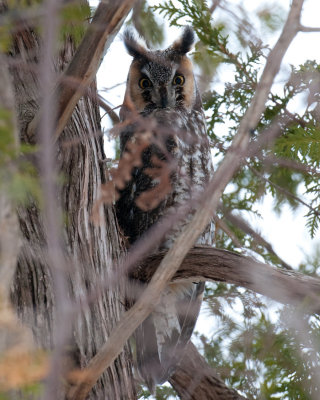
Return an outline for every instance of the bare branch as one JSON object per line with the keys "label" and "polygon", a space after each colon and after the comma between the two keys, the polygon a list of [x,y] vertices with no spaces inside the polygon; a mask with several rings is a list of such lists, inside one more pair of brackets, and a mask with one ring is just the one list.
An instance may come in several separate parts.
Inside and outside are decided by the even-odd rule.
{"label": "bare branch", "polygon": [[[113,108],[109,106],[101,96],[98,97],[99,105],[100,107],[104,109],[114,125],[118,124],[120,121],[120,120],[119,116],[115,113]],[[116,108],[118,108],[117,106]]]}
{"label": "bare branch", "polygon": [[[173,280],[193,280],[198,279],[204,281],[217,281],[229,283],[244,287],[266,296],[281,303],[297,305],[302,303],[306,311],[311,313],[315,312],[320,314],[320,301],[319,297],[320,289],[320,279],[305,275],[296,271],[290,271],[276,268],[257,261],[249,257],[225,250],[202,246],[196,246],[189,251],[178,271],[174,275]],[[133,272],[133,278],[141,280],[145,282],[149,281],[161,260],[164,256],[166,252],[160,252],[147,258],[141,266]]]}
{"label": "bare branch", "polygon": [[[100,2],[95,14],[89,27],[71,62],[61,78],[60,82],[55,90],[55,95],[58,100],[57,119],[57,124],[55,132],[55,138],[57,138],[63,130],[73,111],[78,101],[82,96],[87,88],[93,80],[99,67],[103,54],[110,45],[121,26],[123,22],[133,5],[135,0],[120,0],[112,2]],[[39,112],[30,123],[28,127],[28,136],[30,141],[34,140],[35,131],[38,126],[42,109],[40,108]]]}
{"label": "bare branch", "polygon": [[220,228],[221,230],[225,232],[227,236],[229,236],[232,241],[235,245],[236,247],[240,248],[244,247],[242,245],[236,236],[228,227],[224,221],[215,215],[213,218],[216,224],[216,227]]}
{"label": "bare branch", "polygon": [[310,33],[311,32],[320,32],[320,27],[308,27],[301,25],[299,27],[299,31],[304,32]]}
{"label": "bare branch", "polygon": [[269,179],[265,177],[265,176],[255,169],[251,169],[258,177],[264,180],[274,187],[278,190],[285,194],[287,196],[292,198],[293,199],[306,207],[316,215],[319,217],[320,217],[320,213],[314,208],[297,196],[293,194],[284,188],[273,182]]}
{"label": "bare branch", "polygon": [[242,218],[238,215],[233,214],[231,211],[223,207],[221,207],[225,217],[230,223],[239,228],[244,232],[250,235],[256,243],[265,247],[268,252],[273,255],[277,257],[281,263],[283,267],[289,270],[293,270],[293,268],[280,258],[278,254],[274,250],[271,244],[267,241],[257,232]]}
{"label": "bare branch", "polygon": [[[301,306],[302,302],[306,311],[320,313],[319,295],[320,291],[320,280],[294,271],[286,271],[275,268],[241,255],[224,250],[215,249],[203,246],[194,248],[188,253],[179,269],[174,276],[172,280],[187,280],[222,281],[244,287],[283,303]],[[92,380],[94,375],[98,372],[97,368],[103,369],[104,363],[114,357],[115,350],[112,346],[117,346],[116,338],[121,341],[128,330],[132,330],[131,323],[137,324],[133,318],[140,318],[146,307],[144,303],[146,290],[143,296],[138,300],[135,306],[128,311],[107,343],[100,350],[98,354],[89,364],[89,368],[81,373],[82,383],[69,392],[69,399],[83,399],[85,395],[93,384]],[[147,282],[151,279],[159,264],[166,253],[162,252],[151,256],[132,274],[134,278]],[[151,309],[152,305],[147,302],[147,309]]]}
{"label": "bare branch", "polygon": [[217,8],[218,7],[219,7],[221,0],[213,0],[212,3],[211,7],[209,9],[210,13],[213,14]]}
{"label": "bare branch", "polygon": [[267,155],[262,157],[258,156],[261,161],[265,164],[270,165],[278,164],[280,166],[293,169],[302,173],[311,175],[320,176],[320,171],[315,168],[309,166],[297,161],[278,157],[273,155]]}
{"label": "bare branch", "polygon": [[277,42],[271,51],[267,59],[265,67],[259,83],[258,83],[256,92],[250,105],[242,120],[239,130],[241,132],[244,128],[250,130],[255,129],[262,112],[265,108],[265,104],[268,98],[269,93],[275,77],[279,70],[283,57],[292,41],[299,30],[301,11],[304,0],[293,0],[291,6],[288,17],[281,34]]}
{"label": "bare branch", "polygon": [[199,353],[194,345],[190,341],[185,350],[184,356],[180,362],[177,369],[170,379],[169,381],[177,392],[181,400],[245,400],[246,398],[237,393],[235,390],[228,388],[214,370],[208,365],[203,357]]}

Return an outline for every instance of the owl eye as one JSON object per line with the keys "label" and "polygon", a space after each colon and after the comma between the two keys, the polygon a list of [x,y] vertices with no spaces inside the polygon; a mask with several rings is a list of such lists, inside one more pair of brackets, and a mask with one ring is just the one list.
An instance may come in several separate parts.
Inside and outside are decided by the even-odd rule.
{"label": "owl eye", "polygon": [[152,86],[151,81],[147,78],[141,78],[139,82],[139,84],[140,88],[144,89],[148,88]]}
{"label": "owl eye", "polygon": [[176,85],[182,86],[184,84],[185,80],[184,76],[180,75],[176,75],[173,80],[173,84]]}

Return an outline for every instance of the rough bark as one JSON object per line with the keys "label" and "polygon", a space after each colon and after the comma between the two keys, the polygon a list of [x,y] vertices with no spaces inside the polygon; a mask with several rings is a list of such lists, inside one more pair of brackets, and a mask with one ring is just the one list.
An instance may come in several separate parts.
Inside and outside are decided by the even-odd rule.
{"label": "rough bark", "polygon": [[5,136],[6,142],[2,140],[1,147],[1,153],[5,154],[6,150],[9,151],[7,155],[1,158],[0,163],[0,279],[0,368],[2,371],[0,378],[0,387],[6,385],[6,381],[12,377],[11,371],[2,368],[9,360],[16,361],[14,354],[19,348],[20,353],[27,354],[33,351],[32,335],[30,331],[21,326],[11,304],[10,297],[10,288],[14,278],[20,245],[19,241],[20,235],[17,214],[11,196],[7,193],[7,188],[17,171],[17,164],[16,166],[19,138],[14,104],[14,93],[6,58],[0,53],[0,88],[1,135]]}
{"label": "rough bark", "polygon": [[[303,306],[306,311],[311,313],[315,312],[320,314],[320,303],[319,299],[320,287],[320,279],[300,273],[296,271],[281,269],[259,262],[250,257],[224,250],[202,246],[198,246],[191,249],[183,261],[173,280],[190,280],[216,281],[234,284],[250,289],[255,292],[262,294],[282,303]],[[132,272],[132,276],[145,282],[150,280],[166,252],[160,252],[151,256],[140,266]]]}
{"label": "rough bark", "polygon": [[177,392],[181,400],[245,400],[246,398],[242,396],[234,390],[227,387],[221,379],[213,369],[209,367],[205,360],[198,352],[194,345],[190,342],[186,349],[185,354],[173,376],[168,380]]}
{"label": "rough bark", "polygon": [[[68,261],[68,277],[69,291],[67,295],[78,304],[82,302],[87,292],[94,291],[95,282],[107,277],[119,255],[121,250],[116,220],[112,209],[100,207],[97,211],[100,217],[100,226],[95,226],[92,222],[92,211],[99,194],[100,186],[106,179],[105,173],[99,162],[104,157],[100,132],[100,120],[95,82],[78,103],[58,142],[57,162],[64,182],[57,195],[64,214],[65,222],[61,238],[65,256]],[[31,328],[38,346],[47,349],[53,348],[53,327],[55,323],[55,300],[53,295],[52,274],[48,264],[45,237],[42,216],[36,203],[32,200],[28,207],[20,207],[18,212],[22,238],[22,246],[12,292],[12,300],[22,321]],[[101,293],[94,303],[82,309],[81,313],[74,318],[68,358],[69,367],[84,367],[105,341],[110,331],[122,313],[122,294],[120,285]],[[17,111],[19,116],[20,134],[22,140],[28,143],[27,126],[38,111],[41,101],[38,97],[37,65],[41,44],[38,36],[24,21],[20,20],[11,51],[11,72],[14,84]],[[129,349],[126,345],[124,350],[114,363],[102,376],[90,395],[89,399],[132,399],[136,397],[132,375]],[[75,52],[73,41],[69,37],[60,52],[54,67],[57,72],[63,71]],[[0,2],[0,11],[5,12],[7,7],[5,2]]]}

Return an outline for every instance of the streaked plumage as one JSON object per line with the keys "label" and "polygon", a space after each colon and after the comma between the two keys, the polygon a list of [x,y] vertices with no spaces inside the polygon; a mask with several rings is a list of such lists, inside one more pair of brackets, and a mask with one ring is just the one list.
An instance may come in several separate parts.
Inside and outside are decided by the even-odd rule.
{"label": "streaked plumage", "polygon": [[[175,215],[179,206],[190,203],[195,194],[204,189],[212,169],[211,157],[201,100],[193,74],[193,65],[185,54],[191,49],[194,39],[193,31],[186,27],[181,37],[164,51],[151,51],[137,41],[128,31],[125,35],[125,43],[129,53],[133,57],[128,76],[126,93],[121,113],[122,120],[126,121],[137,113],[143,117],[144,124],[139,121],[128,125],[120,134],[122,159],[131,151],[130,145],[139,142],[141,135],[149,136],[150,144],[142,151],[142,164],[133,169],[132,178],[121,192],[117,205],[117,212],[119,223],[130,243],[134,243],[138,239],[163,216]],[[138,369],[143,379],[150,388],[167,380],[173,372],[181,357],[185,344],[189,341],[198,315],[204,288],[204,283],[170,284],[163,294],[162,299],[148,319],[139,327],[135,335]],[[160,247],[169,249],[185,224],[189,222],[196,207],[194,203],[185,215],[182,222],[175,225],[164,237]],[[141,195],[160,187],[164,175],[154,173],[165,166],[169,168],[169,182],[163,193],[154,192],[159,198],[151,209],[149,202],[143,203]],[[212,244],[212,233],[209,226],[207,230],[199,239],[197,243]]]}

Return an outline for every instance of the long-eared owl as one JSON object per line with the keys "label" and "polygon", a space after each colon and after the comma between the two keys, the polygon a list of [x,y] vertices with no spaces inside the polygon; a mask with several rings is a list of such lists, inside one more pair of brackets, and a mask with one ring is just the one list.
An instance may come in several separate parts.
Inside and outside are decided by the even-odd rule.
{"label": "long-eared owl", "polygon": [[[164,234],[160,245],[157,249],[169,249],[186,224],[190,221],[197,206],[195,199],[207,184],[212,168],[211,156],[201,100],[194,77],[192,64],[186,55],[190,51],[194,41],[194,34],[192,28],[186,27],[180,38],[164,51],[150,51],[130,30],[125,33],[125,45],[133,60],[129,71],[125,96],[120,114],[123,122],[123,129],[120,134],[121,160],[133,158],[134,144],[141,142],[141,137],[147,137],[148,143],[140,150],[139,161],[135,160],[130,179],[121,191],[116,206],[119,223],[130,244],[143,237],[147,241],[149,228],[165,218],[174,218],[179,210],[184,210],[185,215]],[[168,285],[155,309],[135,333],[138,370],[142,378],[151,390],[156,384],[165,382],[174,371],[182,356],[184,347],[190,339],[199,313],[205,283],[189,282]],[[212,244],[211,224],[198,240],[198,244]],[[167,171],[167,178],[162,174],[159,170]]]}

